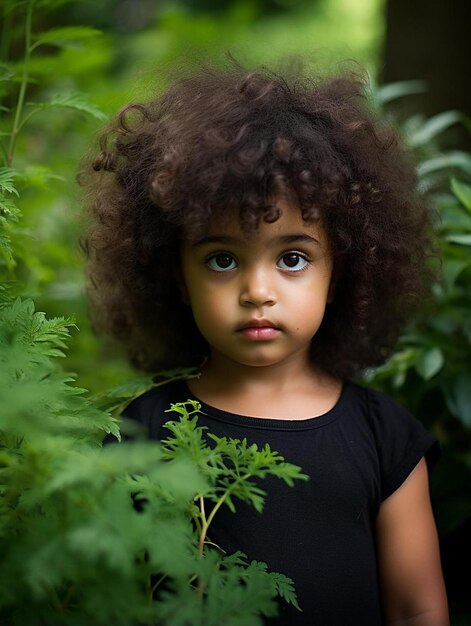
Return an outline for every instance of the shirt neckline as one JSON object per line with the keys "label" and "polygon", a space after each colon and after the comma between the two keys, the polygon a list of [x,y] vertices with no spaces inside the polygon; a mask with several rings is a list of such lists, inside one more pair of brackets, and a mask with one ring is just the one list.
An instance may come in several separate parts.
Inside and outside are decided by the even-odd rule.
{"label": "shirt neckline", "polygon": [[183,394],[188,398],[195,400],[201,405],[201,412],[208,418],[213,420],[246,427],[264,430],[280,430],[284,431],[301,430],[309,430],[322,427],[337,420],[342,413],[345,405],[348,401],[347,397],[350,393],[351,384],[348,381],[343,383],[341,392],[337,401],[331,409],[321,415],[309,418],[301,419],[280,419],[256,417],[249,416],[232,413],[212,406],[199,399],[190,389],[186,380],[180,380],[181,389]]}

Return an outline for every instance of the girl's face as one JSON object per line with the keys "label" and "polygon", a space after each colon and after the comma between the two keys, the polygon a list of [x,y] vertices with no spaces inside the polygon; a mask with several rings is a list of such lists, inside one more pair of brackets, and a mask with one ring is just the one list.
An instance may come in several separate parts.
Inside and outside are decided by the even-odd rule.
{"label": "girl's face", "polygon": [[333,262],[326,234],[320,223],[303,222],[299,209],[286,201],[276,201],[282,211],[281,217],[272,224],[262,222],[256,235],[248,237],[242,232],[237,217],[223,224],[216,221],[211,223],[206,235],[199,240],[185,239],[182,246],[181,260],[183,299],[190,304],[196,324],[210,346],[212,362],[227,366],[235,363],[246,366],[261,367],[300,361],[308,364],[310,344],[322,321],[330,292]]}

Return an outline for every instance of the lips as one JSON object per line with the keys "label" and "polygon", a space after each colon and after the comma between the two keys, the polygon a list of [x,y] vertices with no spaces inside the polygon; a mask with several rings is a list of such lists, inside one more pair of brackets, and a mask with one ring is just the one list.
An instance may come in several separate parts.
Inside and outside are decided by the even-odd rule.
{"label": "lips", "polygon": [[253,319],[248,322],[240,327],[239,330],[243,330],[253,328],[269,328],[279,330],[279,327],[273,322],[269,320],[265,319]]}
{"label": "lips", "polygon": [[238,329],[243,336],[245,338],[251,341],[265,341],[274,339],[281,333],[281,329],[272,321],[265,319],[252,319]]}

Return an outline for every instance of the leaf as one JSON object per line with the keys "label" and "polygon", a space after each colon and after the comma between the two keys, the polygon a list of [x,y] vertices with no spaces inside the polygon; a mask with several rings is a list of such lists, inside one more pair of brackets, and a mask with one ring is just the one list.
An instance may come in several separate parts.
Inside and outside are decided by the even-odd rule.
{"label": "leaf", "polygon": [[28,106],[34,106],[36,110],[42,110],[60,108],[69,108],[88,114],[101,121],[107,121],[107,116],[99,108],[86,100],[82,94],[76,93],[72,93],[68,94],[59,94],[49,101],[40,103],[32,102],[27,103]]}
{"label": "leaf", "polygon": [[37,165],[29,165],[22,171],[17,174],[18,180],[24,185],[33,185],[37,187],[44,187],[52,180],[56,180],[65,181],[64,177],[58,175],[54,173],[46,166],[35,164]]}
{"label": "leaf", "polygon": [[449,409],[467,428],[471,427],[471,373],[465,370],[460,372],[457,376],[444,387],[445,398]]}
{"label": "leaf", "polygon": [[444,357],[442,351],[438,348],[435,347],[424,351],[420,356],[418,361],[416,364],[416,370],[424,380],[429,380],[442,369],[444,362]]}
{"label": "leaf", "polygon": [[34,311],[34,302],[17,298],[12,304],[1,305],[0,328],[0,362],[3,375],[0,379],[0,393],[4,409],[0,415],[2,429],[22,435],[42,436],[46,433],[70,432],[80,439],[89,439],[97,446],[105,431],[119,437],[119,430],[116,418],[96,408],[83,396],[84,390],[74,385],[76,377],[63,373],[50,358],[64,355],[65,341],[69,336],[69,328],[75,324],[72,318],[59,318],[47,319],[44,313]]}
{"label": "leaf", "polygon": [[271,572],[269,575],[275,584],[278,595],[282,598],[288,603],[292,604],[294,607],[300,611],[302,611],[298,603],[293,581],[292,579],[282,574],[275,572]]}
{"label": "leaf", "polygon": [[451,187],[453,191],[465,208],[471,210],[471,185],[465,183],[455,178],[452,178],[451,183]]}
{"label": "leaf", "polygon": [[14,73],[12,69],[8,64],[4,63],[0,63],[0,81],[8,81],[12,79],[14,75]]}
{"label": "leaf", "polygon": [[20,219],[21,213],[14,201],[0,193],[0,219],[7,220],[11,222],[16,222]]}
{"label": "leaf", "polygon": [[101,31],[87,26],[68,26],[64,27],[54,28],[38,34],[35,38],[36,44],[44,44],[53,45],[59,47],[76,47],[77,43],[90,40],[101,34]]}
{"label": "leaf", "polygon": [[151,389],[167,383],[172,380],[185,379],[191,378],[199,375],[199,368],[189,368],[182,367],[174,369],[159,371],[158,373],[126,381],[118,385],[107,391],[96,394],[93,399],[99,406],[112,412],[117,411],[121,413],[124,409],[134,398]]}
{"label": "leaf", "polygon": [[61,469],[49,481],[44,493],[48,495],[55,491],[77,487],[81,484],[93,483],[95,487],[101,488],[109,484],[112,479],[122,476],[123,472],[138,473],[152,470],[156,464],[161,464],[160,446],[154,442],[134,442],[125,444],[108,445],[102,448],[70,450],[65,458],[61,459]]}
{"label": "leaf", "polygon": [[455,283],[457,279],[460,275],[463,270],[471,264],[471,259],[467,253],[465,258],[461,259],[457,258],[451,258],[449,254],[447,258],[446,257],[442,268],[443,284],[448,292],[453,288]]}
{"label": "leaf", "polygon": [[449,151],[449,152],[441,156],[431,158],[420,163],[417,167],[417,172],[420,178],[434,172],[442,170],[446,171],[452,168],[456,168],[468,173],[471,173],[471,156],[469,153],[462,151]]}
{"label": "leaf", "polygon": [[13,250],[11,244],[11,240],[7,237],[0,235],[0,255],[3,259],[6,266],[9,271],[15,267],[15,260],[13,254]]}
{"label": "leaf", "polygon": [[203,622],[204,626],[219,626],[226,623],[236,626],[261,626],[260,616],[270,617],[277,615],[277,607],[274,601],[277,594],[276,585],[268,573],[266,564],[253,561],[250,565],[245,565],[242,553],[237,554],[237,566],[230,557],[228,561],[213,550],[209,550],[204,559],[200,559],[197,572],[198,578],[207,590],[206,603]]}
{"label": "leaf", "polygon": [[153,384],[153,378],[151,375],[137,378],[123,382],[102,394],[110,398],[127,399],[132,399],[150,389]]}
{"label": "leaf", "polygon": [[471,234],[449,234],[445,236],[446,241],[462,245],[471,246]]}
{"label": "leaf", "polygon": [[[34,348],[39,344],[41,353],[46,356],[65,356],[61,349],[66,347],[64,340],[70,337],[69,327],[76,327],[74,319],[61,317],[47,319],[44,312],[34,312],[34,304],[32,300],[23,300],[18,298],[11,307],[3,310],[3,323],[10,326],[17,334],[23,343]],[[53,350],[53,354],[48,353],[49,350]]]}
{"label": "leaf", "polygon": [[436,136],[442,132],[448,127],[461,121],[461,115],[459,111],[445,111],[430,118],[416,131],[409,135],[408,142],[412,147],[419,147],[429,142]]}
{"label": "leaf", "polygon": [[427,90],[427,83],[423,80],[406,80],[386,84],[378,88],[376,96],[380,104],[383,105],[394,100],[405,96],[423,93]]}
{"label": "leaf", "polygon": [[19,194],[13,183],[14,179],[17,175],[17,171],[7,167],[0,167],[0,190],[9,193],[19,196]]}

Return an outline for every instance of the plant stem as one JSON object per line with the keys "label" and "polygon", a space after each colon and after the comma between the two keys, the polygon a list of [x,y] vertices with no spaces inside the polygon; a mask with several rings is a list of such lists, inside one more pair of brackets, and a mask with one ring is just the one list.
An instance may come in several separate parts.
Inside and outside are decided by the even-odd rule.
{"label": "plant stem", "polygon": [[160,585],[167,577],[167,575],[165,574],[161,576],[154,585],[150,588],[149,593],[149,598],[152,602],[153,599],[153,596],[156,590]]}
{"label": "plant stem", "polygon": [[32,21],[33,9],[35,0],[29,0],[27,8],[25,27],[25,49],[23,67],[23,71],[18,98],[13,126],[10,139],[10,143],[8,153],[7,164],[10,168],[13,161],[17,138],[20,128],[20,122],[23,110],[29,74],[29,64],[31,52],[31,41]]}
{"label": "plant stem", "polygon": [[17,131],[17,135],[29,120],[30,118],[40,111],[39,107],[29,112],[19,124]]}
{"label": "plant stem", "polygon": [[233,484],[223,495],[217,502],[213,508],[207,519],[204,513],[204,501],[202,504],[202,497],[200,497],[200,506],[202,510],[202,518],[203,522],[199,542],[199,553],[202,557],[204,553],[204,546],[206,542],[206,538],[209,527],[217,512],[221,507],[227,498],[232,492],[237,484],[246,480],[252,476],[252,473],[247,473],[243,476],[238,478]]}
{"label": "plant stem", "polygon": [[201,495],[199,498],[202,523],[200,531],[200,534],[198,550],[200,556],[203,556],[205,539],[209,525],[206,518],[205,509],[204,499]]}

